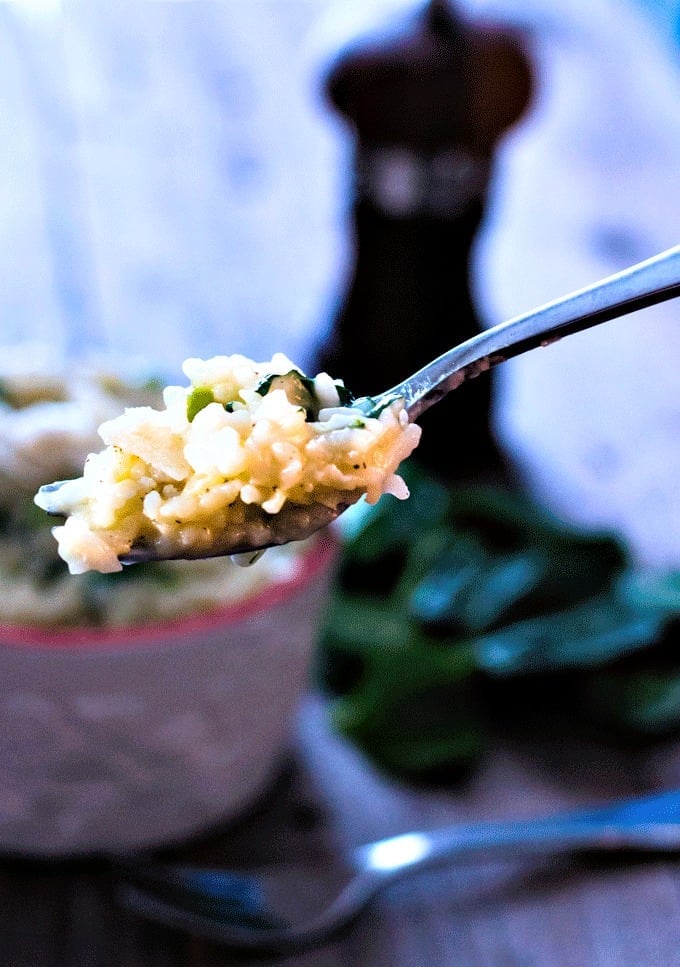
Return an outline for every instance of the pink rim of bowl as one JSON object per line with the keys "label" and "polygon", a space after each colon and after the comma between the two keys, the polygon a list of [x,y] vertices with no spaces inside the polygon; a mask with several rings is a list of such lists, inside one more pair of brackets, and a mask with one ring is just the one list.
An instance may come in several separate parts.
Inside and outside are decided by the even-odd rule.
{"label": "pink rim of bowl", "polygon": [[136,624],[110,628],[91,625],[61,627],[27,626],[0,624],[0,647],[36,648],[40,649],[77,648],[92,650],[153,645],[196,634],[217,624],[227,626],[237,624],[275,607],[287,600],[329,566],[336,556],[337,545],[335,540],[326,536],[315,542],[300,559],[290,577],[273,583],[236,602],[204,612],[147,624]]}

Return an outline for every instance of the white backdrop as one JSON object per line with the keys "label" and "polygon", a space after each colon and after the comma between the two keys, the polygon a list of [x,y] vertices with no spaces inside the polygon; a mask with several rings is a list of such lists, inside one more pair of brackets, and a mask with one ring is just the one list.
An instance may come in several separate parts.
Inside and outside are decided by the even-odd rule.
{"label": "white backdrop", "polygon": [[[509,317],[680,242],[680,48],[665,44],[635,8],[616,0],[572,0],[560,15],[536,16],[535,47],[542,93],[531,115],[506,143],[498,178],[496,203],[478,247],[477,292],[489,322]],[[680,301],[642,312],[513,362],[499,370],[496,416],[500,435],[533,486],[567,518],[617,527],[627,536],[635,553],[646,562],[680,568]],[[545,5],[534,0],[515,4],[526,18]]]}

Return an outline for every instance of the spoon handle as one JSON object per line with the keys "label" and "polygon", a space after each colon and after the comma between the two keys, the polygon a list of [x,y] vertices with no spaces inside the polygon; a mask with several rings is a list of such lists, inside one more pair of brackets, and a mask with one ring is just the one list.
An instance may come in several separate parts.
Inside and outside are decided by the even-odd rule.
{"label": "spoon handle", "polygon": [[359,847],[355,852],[356,866],[377,879],[390,879],[418,869],[436,865],[452,859],[488,852],[503,854],[555,853],[587,849],[675,850],[680,848],[680,789],[642,798],[628,800],[598,808],[551,817],[508,822],[459,825],[421,832],[412,832]]}
{"label": "spoon handle", "polygon": [[643,308],[680,296],[680,244],[624,270],[480,333],[442,355],[384,395],[404,397],[411,421],[416,419],[427,409],[460,384],[499,363],[537,347],[547,345],[569,335]]}

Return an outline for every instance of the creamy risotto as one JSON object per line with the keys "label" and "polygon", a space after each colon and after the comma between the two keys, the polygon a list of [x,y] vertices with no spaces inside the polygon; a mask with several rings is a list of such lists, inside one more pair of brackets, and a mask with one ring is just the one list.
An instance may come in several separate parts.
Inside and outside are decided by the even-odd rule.
{"label": "creamy risotto", "polygon": [[0,348],[0,581],[4,592],[0,597],[0,624],[41,625],[102,625],[142,623],[203,611],[242,599],[275,580],[293,576],[307,547],[296,544],[274,549],[250,569],[225,566],[224,560],[170,561],[127,568],[123,574],[110,575],[91,572],[72,578],[60,557],[51,532],[54,521],[34,505],[33,496],[42,481],[79,475],[88,453],[102,446],[98,431],[100,424],[118,416],[125,405],[163,407],[162,381],[142,375],[134,377],[111,368],[62,366],[40,346]]}
{"label": "creamy risotto", "polygon": [[102,424],[99,431],[106,448],[87,456],[82,477],[42,488],[35,499],[40,507],[67,520],[53,530],[61,555],[74,575],[91,569],[105,573],[118,571],[131,548],[151,548],[158,558],[200,557],[287,542],[332,517],[336,507],[349,505],[363,495],[372,504],[386,491],[402,499],[409,494],[396,469],[417,445],[421,429],[410,423],[402,401],[395,399],[377,407],[371,400],[354,401],[341,382],[323,373],[310,379],[281,353],[260,364],[240,355],[187,360],[183,366],[190,385],[166,387],[162,407],[137,406]]}

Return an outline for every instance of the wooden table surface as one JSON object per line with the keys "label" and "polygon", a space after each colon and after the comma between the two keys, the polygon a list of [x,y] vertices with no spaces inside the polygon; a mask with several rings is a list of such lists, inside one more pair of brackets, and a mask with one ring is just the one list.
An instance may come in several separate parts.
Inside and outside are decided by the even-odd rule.
{"label": "wooden table surface", "polygon": [[[620,856],[477,862],[414,877],[389,889],[350,927],[321,946],[295,955],[250,957],[142,920],[123,911],[116,903],[113,876],[102,861],[43,862],[12,859],[0,862],[0,967],[216,967],[220,965],[264,964],[303,967],[626,967],[680,967],[680,858]],[[680,784],[680,742],[626,755],[606,748],[567,748],[555,742],[503,741],[464,786],[423,789],[406,787],[377,773],[355,751],[329,731],[322,703],[312,696],[301,709],[299,728],[290,762],[272,790],[246,820],[164,855],[185,861],[228,864],[240,856],[285,859],[296,855],[332,857],[341,844],[353,845],[390,834],[457,821],[530,816]]]}

